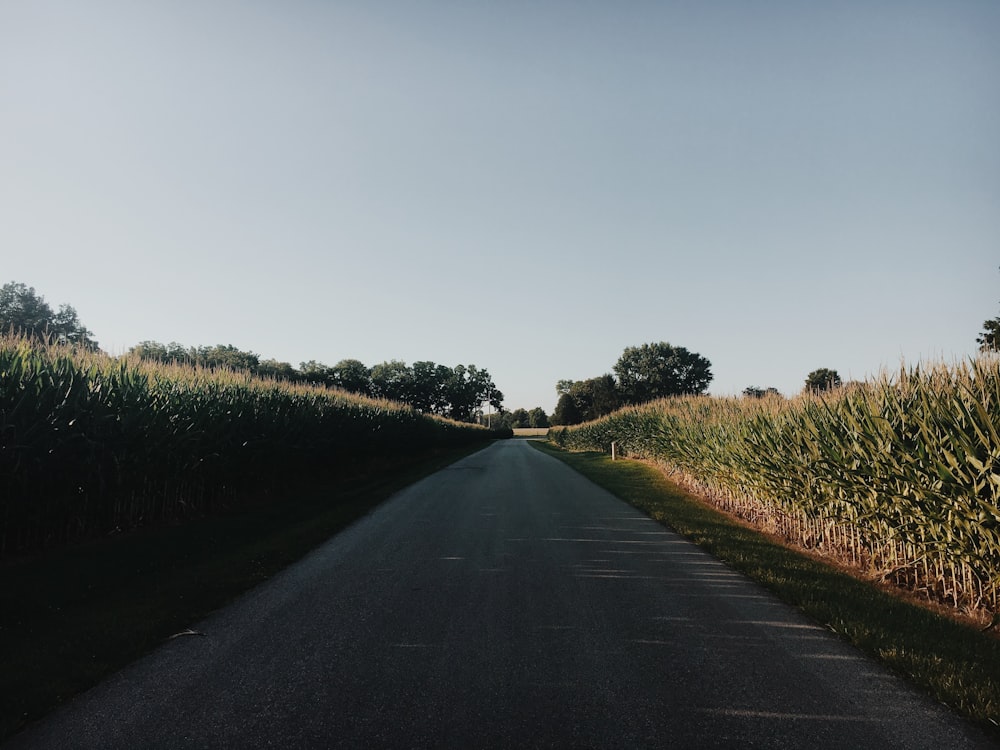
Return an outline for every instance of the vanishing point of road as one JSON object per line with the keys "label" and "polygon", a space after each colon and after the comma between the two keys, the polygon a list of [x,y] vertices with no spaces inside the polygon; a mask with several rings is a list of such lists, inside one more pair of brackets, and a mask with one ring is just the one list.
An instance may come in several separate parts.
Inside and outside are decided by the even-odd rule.
{"label": "vanishing point of road", "polygon": [[522,440],[500,441],[403,491],[298,563],[192,629],[201,633],[177,638],[11,740],[10,748],[744,748],[966,748],[994,746],[971,727],[758,586]]}

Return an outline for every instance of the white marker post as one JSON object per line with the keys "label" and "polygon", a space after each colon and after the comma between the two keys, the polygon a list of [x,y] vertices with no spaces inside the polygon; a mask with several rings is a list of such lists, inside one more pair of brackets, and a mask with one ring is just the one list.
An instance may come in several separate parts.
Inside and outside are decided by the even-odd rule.
{"label": "white marker post", "polygon": [[612,461],[616,461],[616,441],[612,441],[611,444],[611,453]]}

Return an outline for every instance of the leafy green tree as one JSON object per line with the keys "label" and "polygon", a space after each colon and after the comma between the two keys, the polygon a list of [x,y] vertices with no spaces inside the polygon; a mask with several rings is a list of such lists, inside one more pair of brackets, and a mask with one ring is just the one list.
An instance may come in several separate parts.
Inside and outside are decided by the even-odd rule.
{"label": "leafy green tree", "polygon": [[93,333],[82,324],[75,309],[69,305],[61,305],[55,313],[42,296],[36,293],[35,289],[19,282],[10,282],[0,287],[0,333],[14,332],[38,340],[50,340],[74,345],[90,350],[97,350],[98,344],[92,338]]}
{"label": "leafy green tree", "polygon": [[626,348],[614,368],[622,400],[629,404],[636,404],[668,396],[704,393],[712,379],[711,364],[706,358],[683,347],[676,347],[664,342]]}
{"label": "leafy green tree", "polygon": [[297,379],[304,382],[314,384],[332,386],[334,385],[332,371],[333,369],[322,363],[315,360],[311,360],[304,362],[300,362],[298,370]]}
{"label": "leafy green tree", "polygon": [[757,386],[749,386],[743,390],[743,395],[749,398],[763,398],[766,396],[781,396],[781,395],[777,388],[769,387],[765,389]]}
{"label": "leafy green tree", "polygon": [[460,364],[452,369],[452,374],[445,386],[444,392],[448,403],[447,416],[458,421],[473,421],[482,408],[483,403],[488,403],[499,411],[502,407],[503,394],[495,387],[488,372],[473,365],[465,366]]}
{"label": "leafy green tree", "polygon": [[282,363],[272,359],[262,361],[255,352],[241,350],[231,345],[223,345],[187,347],[174,341],[166,345],[156,341],[146,340],[130,348],[126,354],[148,360],[166,363],[188,364],[208,368],[221,368],[248,372],[252,374],[293,381],[299,379],[297,371],[288,363]]}
{"label": "leafy green tree", "polygon": [[495,387],[488,372],[473,365],[459,365],[453,368],[427,361],[414,363],[410,368],[404,362],[393,360],[373,367],[370,372],[371,391],[373,395],[409,404],[421,411],[443,415],[459,421],[472,422],[480,415],[484,403],[488,403],[500,412],[502,408],[503,394]]}
{"label": "leafy green tree", "polygon": [[477,419],[477,423],[495,430],[500,430],[513,429],[512,418],[512,412],[502,410],[494,414],[480,414]]}
{"label": "leafy green tree", "polygon": [[430,361],[418,361],[413,364],[412,368],[410,405],[424,413],[445,414],[449,405],[446,392],[447,385],[453,374],[452,368],[442,365],[438,365]]}
{"label": "leafy green tree", "polygon": [[560,396],[552,416],[551,423],[554,425],[573,425],[578,424],[582,421],[582,417],[574,399],[569,393],[565,393]]}
{"label": "leafy green tree", "polygon": [[371,370],[371,384],[372,394],[377,397],[411,404],[412,392],[412,372],[403,361],[393,360],[373,366]]}
{"label": "leafy green tree", "polygon": [[354,393],[363,394],[371,394],[373,390],[371,379],[371,370],[357,359],[343,359],[329,369],[329,385]]}
{"label": "leafy green tree", "polygon": [[570,387],[569,394],[575,401],[582,420],[587,421],[593,420],[617,410],[621,405],[620,393],[615,379],[609,373],[599,377],[581,381],[577,381]]}
{"label": "leafy green tree", "polygon": [[843,383],[837,371],[827,368],[820,368],[811,372],[807,377],[805,383],[805,389],[807,392],[816,393],[828,391],[840,387]]}
{"label": "leafy green tree", "polygon": [[1000,351],[1000,317],[984,321],[984,331],[976,338],[980,351],[985,352],[991,352]]}
{"label": "leafy green tree", "polygon": [[529,415],[528,411],[522,408],[518,408],[511,412],[511,428],[524,428],[529,426]]}
{"label": "leafy green tree", "polygon": [[260,363],[259,355],[250,351],[243,351],[232,345],[221,345],[193,347],[190,351],[192,361],[197,365],[209,368],[222,368],[237,371],[244,371],[257,374]]}
{"label": "leafy green tree", "polygon": [[528,414],[528,426],[534,428],[545,428],[549,427],[549,420],[547,415],[541,407],[534,407]]}
{"label": "leafy green tree", "polygon": [[300,374],[290,363],[282,362],[272,359],[260,361],[255,374],[260,376],[280,380],[294,382],[300,379]]}
{"label": "leafy green tree", "polygon": [[993,352],[1000,351],[1000,317],[986,320],[983,325],[984,331],[976,338],[980,351],[985,352]]}
{"label": "leafy green tree", "polygon": [[576,383],[576,381],[570,380],[558,380],[556,386],[556,391],[558,395],[569,394]]}
{"label": "leafy green tree", "polygon": [[164,344],[150,340],[145,340],[131,347],[126,354],[146,360],[166,363],[170,361],[167,354],[167,348]]}

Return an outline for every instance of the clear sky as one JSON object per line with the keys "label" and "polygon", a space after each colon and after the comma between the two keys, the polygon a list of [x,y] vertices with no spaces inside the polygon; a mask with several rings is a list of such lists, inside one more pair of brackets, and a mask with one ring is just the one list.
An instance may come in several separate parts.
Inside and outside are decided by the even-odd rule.
{"label": "clear sky", "polygon": [[283,361],[359,359],[369,365],[392,359],[474,364],[489,370],[510,408],[555,407],[555,382],[609,373],[625,347],[658,340],[683,346],[712,360],[715,394],[735,394],[751,384],[796,394],[811,370],[827,366],[854,380],[923,359],[968,357],[984,320],[1000,313],[1000,6],[995,0],[618,2],[581,0],[318,1],[208,0],[0,0],[0,280],[30,284],[52,304],[71,303],[105,350],[118,354],[142,340],[235,346]]}

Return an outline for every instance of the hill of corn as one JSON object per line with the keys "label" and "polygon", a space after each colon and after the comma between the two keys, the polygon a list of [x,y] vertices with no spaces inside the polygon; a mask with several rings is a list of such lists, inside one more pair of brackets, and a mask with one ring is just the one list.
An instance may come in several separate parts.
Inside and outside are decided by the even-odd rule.
{"label": "hill of corn", "polygon": [[422,415],[407,406],[313,386],[264,380],[244,374],[130,360],[34,343],[14,337],[0,337],[0,558],[152,524],[168,523],[281,496],[282,489],[302,477],[336,481],[383,469],[399,459],[440,448],[483,441],[495,435],[480,427]]}

